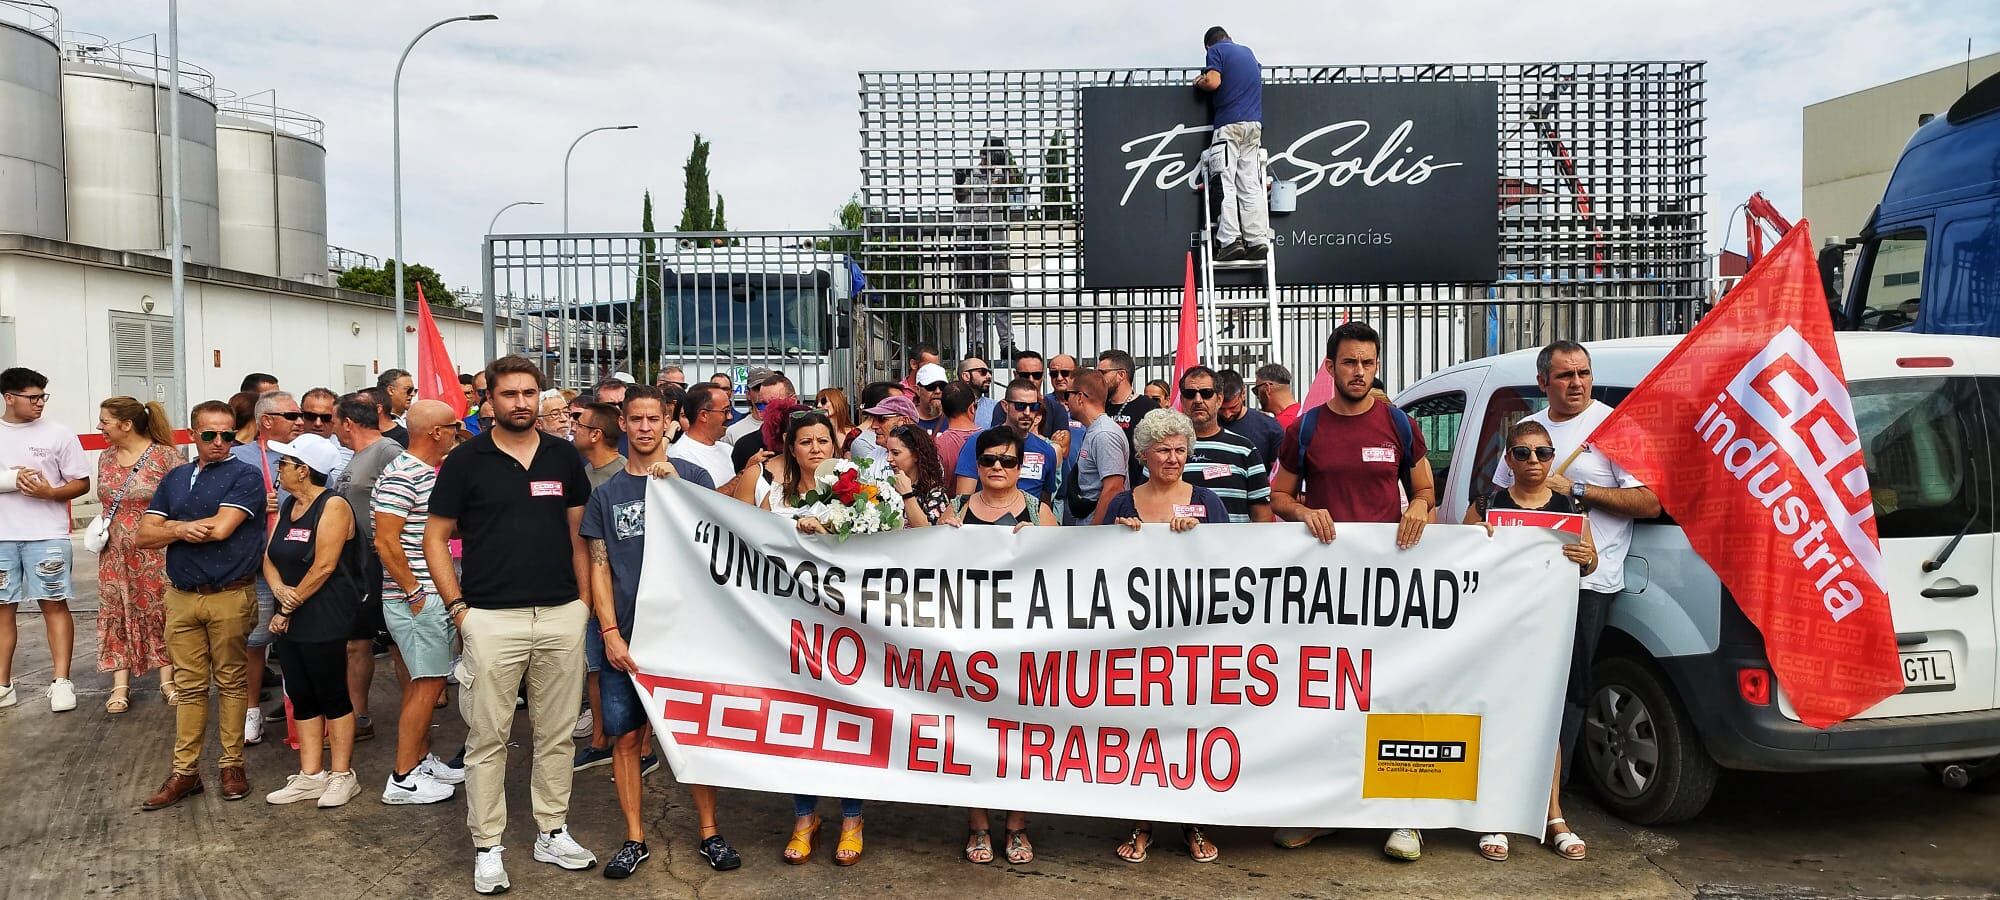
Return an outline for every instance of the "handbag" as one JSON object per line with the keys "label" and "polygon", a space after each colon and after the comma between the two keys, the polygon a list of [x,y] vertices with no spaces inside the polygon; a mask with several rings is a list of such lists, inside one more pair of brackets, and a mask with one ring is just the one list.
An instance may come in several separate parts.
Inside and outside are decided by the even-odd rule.
{"label": "handbag", "polygon": [[84,533],[84,542],[86,549],[93,553],[101,553],[108,545],[111,524],[125,496],[131,478],[145,462],[157,445],[153,445],[146,449],[127,474],[127,480],[113,496],[110,508],[96,516],[86,527]]}

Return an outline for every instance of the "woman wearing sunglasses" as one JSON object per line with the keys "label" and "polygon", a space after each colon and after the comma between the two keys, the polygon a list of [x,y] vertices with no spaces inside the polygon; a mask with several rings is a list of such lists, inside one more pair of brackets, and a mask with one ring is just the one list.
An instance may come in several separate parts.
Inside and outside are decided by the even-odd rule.
{"label": "woman wearing sunglasses", "polygon": [[839,388],[829,387],[818,391],[813,406],[833,423],[839,455],[846,456],[853,441],[860,434],[860,429],[855,426],[850,405],[844,392]]}
{"label": "woman wearing sunglasses", "polygon": [[[1147,481],[1112,498],[1105,519],[1139,533],[1143,524],[1168,524],[1173,533],[1187,532],[1202,522],[1226,524],[1230,521],[1226,505],[1213,490],[1184,481],[1182,476],[1197,435],[1191,420],[1183,413],[1169,409],[1157,409],[1147,413],[1133,428],[1132,443],[1147,474]],[[1136,823],[1130,837],[1115,850],[1119,857],[1132,864],[1146,861],[1153,841],[1151,822]],[[1191,860],[1200,863],[1214,862],[1220,851],[1199,825],[1184,825],[1182,839]]]}
{"label": "woman wearing sunglasses", "polygon": [[1001,426],[981,431],[975,440],[973,460],[978,478],[978,488],[951,501],[951,512],[962,524],[1011,525],[1016,529],[1033,525],[1054,526],[1060,524],[1048,506],[1019,487],[1025,455],[1022,436],[1010,427]]}
{"label": "woman wearing sunglasses", "polygon": [[[1517,510],[1575,514],[1583,512],[1571,496],[1554,492],[1546,484],[1556,452],[1546,427],[1534,421],[1521,421],[1508,429],[1505,463],[1513,474],[1513,484],[1475,500],[1464,516],[1463,524],[1484,524],[1489,510]],[[1547,812],[1547,838],[1554,850],[1567,860],[1583,860],[1588,852],[1584,841],[1569,829],[1559,804],[1561,776],[1561,746],[1556,747],[1554,777]],[[1580,542],[1564,545],[1563,555],[1588,575],[1596,568],[1597,555],[1587,521],[1583,521]],[[1509,857],[1509,838],[1504,832],[1481,835],[1477,851],[1488,860],[1503,861]]]}
{"label": "woman wearing sunglasses", "polygon": [[[316,434],[269,445],[279,456],[276,475],[288,496],[281,504],[262,568],[278,604],[270,625],[299,742],[300,771],[265,799],[273,806],[314,799],[319,808],[341,807],[359,792],[352,764],[356,722],[347,684],[347,640],[359,615],[364,581],[365,557],[354,512],[342,496],[326,487],[340,456],[334,443]],[[331,766],[322,766],[323,736],[330,736]]]}

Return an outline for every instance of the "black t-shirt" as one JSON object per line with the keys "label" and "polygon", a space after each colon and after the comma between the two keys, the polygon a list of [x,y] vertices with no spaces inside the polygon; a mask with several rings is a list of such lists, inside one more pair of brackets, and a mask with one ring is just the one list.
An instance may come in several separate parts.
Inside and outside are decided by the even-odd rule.
{"label": "black t-shirt", "polygon": [[558,605],[576,600],[580,596],[570,556],[572,534],[567,511],[587,504],[591,489],[581,455],[567,441],[536,431],[539,443],[531,465],[525,468],[495,444],[492,429],[461,445],[443,460],[430,501],[430,514],[455,519],[464,549],[463,599],[474,608],[508,608]]}
{"label": "black t-shirt", "polygon": [[764,449],[763,438],[763,432],[760,428],[740,437],[732,446],[732,462],[736,471],[741,472],[749,463],[752,457],[760,450]]}
{"label": "black t-shirt", "polygon": [[[362,600],[365,571],[364,547],[357,525],[346,540],[332,574],[325,583],[294,611],[284,637],[299,643],[344,640],[350,636]],[[287,497],[283,503],[266,553],[285,585],[297,587],[315,562],[318,533],[323,512],[330,502],[347,503],[335,490],[324,490],[302,513],[298,510],[296,497]]]}
{"label": "black t-shirt", "polygon": [[1513,499],[1508,489],[1500,488],[1477,500],[1475,504],[1478,513],[1483,518],[1486,513],[1493,509],[1507,509],[1555,513],[1576,514],[1582,512],[1572,496],[1551,491],[1549,500],[1543,506],[1530,508],[1522,506]]}
{"label": "black t-shirt", "polygon": [[1134,430],[1147,414],[1160,408],[1159,403],[1142,392],[1135,392],[1125,403],[1107,403],[1106,412],[1121,429],[1132,447],[1132,462],[1129,468],[1129,485],[1134,486],[1144,483],[1147,479],[1146,470],[1140,458],[1142,450],[1132,438]]}

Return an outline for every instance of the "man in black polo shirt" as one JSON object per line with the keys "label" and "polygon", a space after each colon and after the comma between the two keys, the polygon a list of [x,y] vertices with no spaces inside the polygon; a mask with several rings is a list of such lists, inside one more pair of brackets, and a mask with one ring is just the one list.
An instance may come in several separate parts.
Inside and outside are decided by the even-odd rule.
{"label": "man in black polo shirt", "polygon": [[[464,664],[471,677],[466,757],[468,822],[476,850],[474,888],[481,894],[499,893],[509,887],[499,844],[506,825],[506,740],[514,719],[516,687],[526,674],[533,737],[532,794],[538,833],[532,858],[574,870],[594,868],[597,859],[570,836],[565,825],[572,784],[571,726],[581,701],[586,665],[583,635],[588,618],[586,547],[578,531],[591,488],[580,456],[569,443],[535,429],[543,378],[538,366],[521,356],[496,359],[487,370],[494,426],[449,454],[439,469],[424,538],[425,556],[438,593],[464,638]],[[449,541],[463,536],[464,577],[462,586],[449,553]],[[559,555],[567,547],[567,566]]]}
{"label": "man in black polo shirt", "polygon": [[166,644],[173,664],[177,708],[172,773],[158,791],[142,803],[142,810],[158,810],[204,790],[197,768],[207,722],[209,682],[213,679],[219,692],[220,775],[224,800],[239,800],[250,791],[243,765],[244,727],[248,703],[246,659],[248,637],[258,618],[252,580],[262,563],[266,498],[260,469],[230,455],[235,439],[235,415],[227,403],[207,400],[192,409],[190,420],[198,452],[197,461],[175,468],[161,481],[141,522],[136,544],[143,549],[166,548]]}

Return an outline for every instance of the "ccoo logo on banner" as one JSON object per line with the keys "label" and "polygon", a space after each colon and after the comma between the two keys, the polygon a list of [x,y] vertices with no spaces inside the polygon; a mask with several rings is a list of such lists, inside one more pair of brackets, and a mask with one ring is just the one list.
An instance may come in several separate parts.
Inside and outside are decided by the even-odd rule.
{"label": "ccoo logo on banner", "polygon": [[924,528],[840,541],[799,536],[788,519],[672,480],[652,483],[646,509],[647,550],[633,637],[634,679],[679,780],[744,788],[913,802],[1238,825],[1445,827],[1533,833],[1542,822],[1574,619],[1577,569],[1560,558],[1561,533],[1547,529],[1433,526],[1415,550],[1396,550],[1393,525],[1343,525],[1338,542],[1323,547],[1298,525],[1204,525],[1184,534],[1149,528]]}

